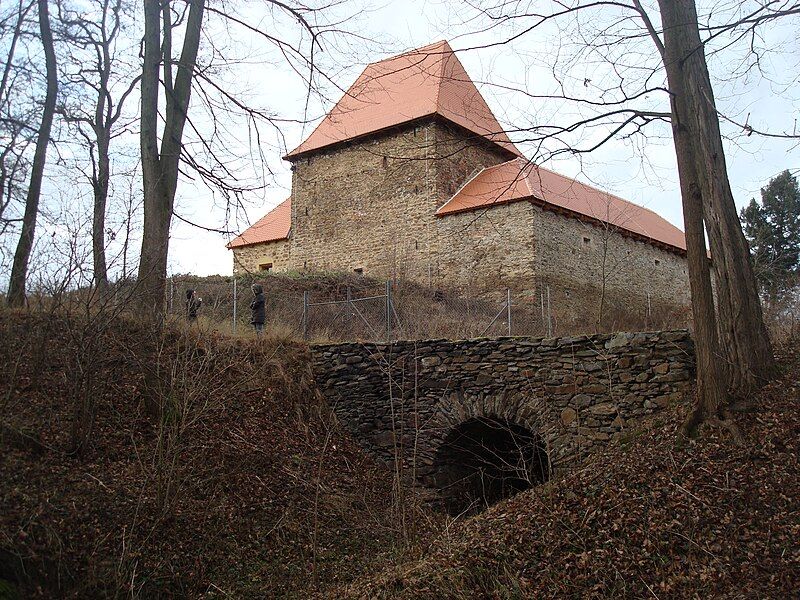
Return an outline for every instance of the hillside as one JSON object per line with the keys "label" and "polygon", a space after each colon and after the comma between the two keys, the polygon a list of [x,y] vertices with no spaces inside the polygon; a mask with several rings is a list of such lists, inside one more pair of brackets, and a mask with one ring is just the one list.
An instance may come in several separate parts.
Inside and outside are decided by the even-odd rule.
{"label": "hillside", "polygon": [[339,597],[408,599],[487,598],[800,598],[800,381],[800,355],[795,347],[782,356],[785,375],[760,393],[759,411],[741,418],[748,441],[745,447],[735,447],[719,430],[706,430],[700,440],[676,448],[676,430],[683,416],[681,408],[660,416],[630,437],[619,447],[597,455],[575,473],[498,504],[439,538],[426,557],[389,568],[339,590]]}
{"label": "hillside", "polygon": [[795,350],[782,353],[784,376],[762,391],[757,412],[741,417],[749,444],[738,449],[719,431],[708,429],[700,440],[676,448],[674,436],[684,409],[673,406],[570,474],[506,500],[475,517],[453,520],[432,511],[386,468],[371,461],[341,428],[312,385],[307,348],[289,338],[243,339],[169,326],[158,334],[143,324],[118,316],[89,319],[69,313],[31,313],[0,312],[0,598],[207,597],[262,598],[787,598],[800,596],[800,467],[800,376],[800,354]]}
{"label": "hillside", "polygon": [[348,581],[405,550],[424,528],[424,519],[404,528],[402,516],[414,514],[413,497],[400,501],[386,472],[372,464],[337,424],[311,388],[306,348],[285,340],[245,341],[172,329],[156,336],[145,326],[122,318],[91,324],[68,315],[36,315],[1,312],[0,319],[2,430],[0,441],[0,598],[198,597],[209,596],[305,598],[310,592]]}

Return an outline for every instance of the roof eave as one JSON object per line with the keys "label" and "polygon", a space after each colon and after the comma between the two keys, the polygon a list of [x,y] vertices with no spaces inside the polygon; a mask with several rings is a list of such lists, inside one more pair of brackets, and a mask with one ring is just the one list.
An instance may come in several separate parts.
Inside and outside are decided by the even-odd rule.
{"label": "roof eave", "polygon": [[[397,123],[386,127],[310,149],[297,152],[300,146],[282,157],[282,159],[291,162],[302,159],[314,154],[366,140],[399,128],[403,128],[430,120],[434,121],[441,120],[470,134],[476,138],[494,146],[507,154],[509,160],[525,157],[518,151],[514,152],[499,142],[492,140],[461,125],[437,112],[433,112],[425,115]],[[513,142],[508,142],[515,148]]]}
{"label": "roof eave", "polygon": [[266,244],[278,242],[289,241],[289,236],[288,234],[284,237],[267,240],[234,244],[234,242],[229,242],[226,246],[227,249],[232,250],[240,248],[258,245],[262,244]]}

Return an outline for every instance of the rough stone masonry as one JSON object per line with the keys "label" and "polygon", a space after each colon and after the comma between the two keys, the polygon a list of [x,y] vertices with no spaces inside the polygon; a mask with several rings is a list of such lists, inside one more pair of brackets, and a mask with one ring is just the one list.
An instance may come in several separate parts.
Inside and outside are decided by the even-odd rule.
{"label": "rough stone masonry", "polygon": [[693,343],[687,330],[646,333],[624,333],[558,338],[506,338],[453,341],[445,340],[403,341],[390,344],[358,343],[313,346],[312,351],[316,383],[342,422],[373,455],[390,463],[398,462],[424,484],[436,487],[447,461],[440,452],[450,432],[473,419],[493,419],[525,428],[541,439],[553,472],[566,469],[590,449],[601,447],[620,436],[639,419],[681,399],[692,382],[694,369]]}

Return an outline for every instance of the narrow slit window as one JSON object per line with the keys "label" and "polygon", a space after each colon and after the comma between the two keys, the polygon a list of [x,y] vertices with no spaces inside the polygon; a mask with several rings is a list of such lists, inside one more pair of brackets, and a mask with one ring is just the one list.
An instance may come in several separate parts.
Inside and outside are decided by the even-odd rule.
{"label": "narrow slit window", "polygon": [[272,271],[273,265],[274,264],[270,262],[268,263],[260,263],[259,266],[259,271],[264,272],[268,272]]}
{"label": "narrow slit window", "polygon": [[358,275],[363,275],[363,267],[358,267],[353,269],[353,272]]}
{"label": "narrow slit window", "polygon": [[589,237],[583,237],[583,243],[585,244],[589,244],[591,240],[590,239]]}

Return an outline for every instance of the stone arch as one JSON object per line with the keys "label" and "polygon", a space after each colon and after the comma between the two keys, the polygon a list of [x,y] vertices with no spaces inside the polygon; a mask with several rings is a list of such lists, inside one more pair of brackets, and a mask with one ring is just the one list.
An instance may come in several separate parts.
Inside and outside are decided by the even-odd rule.
{"label": "stone arch", "polygon": [[513,392],[492,395],[479,392],[454,392],[442,402],[433,421],[433,427],[429,434],[432,472],[429,483],[439,491],[445,509],[452,514],[479,510],[513,494],[544,482],[549,478],[551,469],[549,440],[553,435],[553,419],[544,402],[528,394]]}
{"label": "stone arch", "polygon": [[447,511],[453,515],[480,510],[514,494],[545,482],[549,476],[549,459],[542,439],[537,433],[517,423],[496,417],[473,417],[452,428],[438,448],[434,462],[436,469],[435,483]]}

